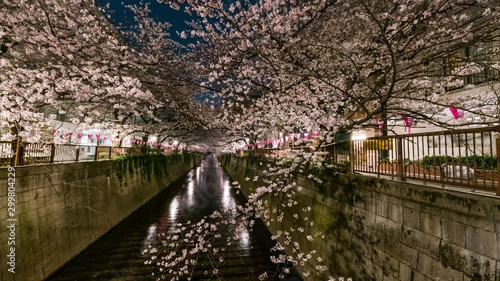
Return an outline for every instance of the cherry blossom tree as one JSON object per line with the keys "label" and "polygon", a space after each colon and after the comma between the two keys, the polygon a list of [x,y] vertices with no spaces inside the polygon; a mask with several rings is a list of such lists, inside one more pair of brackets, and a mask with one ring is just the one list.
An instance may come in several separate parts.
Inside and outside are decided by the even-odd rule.
{"label": "cherry blossom tree", "polygon": [[[208,86],[223,89],[216,94],[223,97],[231,119],[237,118],[245,123],[250,119],[263,120],[290,132],[293,127],[334,132],[342,128],[350,128],[372,122],[374,116],[408,114],[442,125],[447,125],[437,114],[452,105],[473,113],[493,117],[497,110],[497,99],[493,92],[488,93],[489,97],[479,101],[466,95],[449,97],[445,92],[452,87],[461,86],[466,76],[483,72],[498,73],[498,47],[492,47],[490,43],[498,41],[498,14],[495,1],[362,1],[354,3],[347,1],[317,1],[306,4],[293,1],[238,1],[228,6],[220,1],[190,1],[189,11],[197,13],[205,19],[192,24],[193,30],[183,35],[203,38],[198,48],[205,53],[210,53],[214,60],[200,65],[207,67]],[[454,62],[454,69],[444,69],[443,60],[448,60],[448,53],[465,46],[474,46],[484,54],[461,58],[461,63]],[[266,113],[266,119],[255,114],[252,106]],[[240,115],[242,111],[250,112],[247,116]],[[234,116],[231,108],[238,108]],[[361,113],[362,118],[352,119]]]}
{"label": "cherry blossom tree", "polygon": [[190,62],[182,57],[180,44],[170,39],[169,23],[151,20],[149,5],[129,7],[135,15],[135,25],[126,30],[119,29],[109,23],[102,12],[90,0],[38,1],[5,1],[0,8],[1,22],[0,84],[2,128],[16,126],[20,136],[31,141],[39,141],[44,135],[35,131],[49,131],[62,123],[44,116],[46,111],[54,111],[66,116],[66,120],[78,125],[81,131],[99,124],[103,129],[119,131],[121,136],[139,131],[155,134],[176,129],[190,129],[207,126],[205,108],[198,103],[191,102],[197,86],[184,77],[192,77]]}
{"label": "cherry blossom tree", "polygon": [[[249,138],[254,142],[271,134],[321,130],[321,145],[332,141],[336,132],[363,126],[374,126],[374,117],[386,119],[404,114],[441,126],[451,126],[441,112],[449,107],[459,108],[493,122],[498,121],[499,34],[499,12],[497,0],[358,0],[317,0],[313,1],[281,0],[243,0],[230,3],[220,0],[168,1],[173,8],[182,9],[193,16],[189,30],[180,32],[181,37],[191,39],[187,47],[170,39],[168,23],[153,20],[148,4],[129,7],[135,15],[135,25],[128,29],[117,28],[110,24],[91,0],[4,0],[0,8],[0,117],[3,127],[15,127],[18,135],[37,142],[41,135],[30,135],[32,131],[49,129],[55,122],[44,118],[44,110],[50,108],[67,115],[70,121],[87,128],[98,122],[107,128],[117,128],[122,136],[136,132],[164,139],[182,138],[187,142],[206,142],[206,137],[226,141]],[[164,248],[151,250],[154,259],[158,258],[163,271],[159,278],[170,276],[180,279],[186,276],[197,263],[195,256],[204,253],[217,260],[222,249],[214,244],[218,228],[251,226],[259,217],[266,223],[280,223],[288,215],[307,223],[311,210],[306,208],[300,214],[291,211],[297,203],[293,195],[301,189],[293,176],[307,171],[312,164],[323,160],[318,154],[302,151],[291,151],[288,155],[293,161],[279,160],[269,166],[261,187],[248,197],[248,204],[239,207],[239,214],[217,212],[203,221],[179,226],[180,232],[165,238]],[[305,229],[290,227],[272,236],[277,242],[273,261],[281,266],[277,276],[284,276],[292,267],[311,264],[317,277],[329,278],[323,261],[308,247],[293,240]],[[193,100],[195,93],[211,94],[212,107]],[[469,91],[459,94],[450,91],[459,87],[473,88],[480,82],[487,86],[478,91]],[[284,198],[280,209],[269,205],[268,196]],[[321,233],[308,233],[308,240],[321,239]],[[182,246],[187,248],[180,254],[173,250]],[[468,52],[456,54],[465,47]],[[277,220],[269,212],[277,213]]]}
{"label": "cherry blossom tree", "polygon": [[53,108],[61,114],[67,114],[72,123],[89,124],[122,118],[128,114],[140,115],[145,112],[150,114],[155,105],[151,92],[144,88],[138,79],[125,70],[135,56],[119,39],[112,26],[106,22],[90,1],[4,1],[0,9],[3,45],[1,59],[0,93],[2,97],[1,105],[4,125],[11,126],[15,124],[23,129],[20,134],[34,141],[42,135],[29,136],[31,132],[47,127],[50,123],[45,120],[43,112],[45,108]]}
{"label": "cherry blossom tree", "polygon": [[[199,40],[190,47],[202,60],[195,65],[204,73],[200,86],[212,89],[215,97],[222,100],[220,118],[226,121],[226,128],[236,135],[257,139],[264,136],[269,129],[289,134],[295,130],[321,130],[323,142],[330,142],[338,130],[348,130],[361,126],[374,126],[373,118],[377,117],[385,119],[405,114],[441,126],[450,126],[450,120],[442,117],[442,112],[450,107],[459,108],[473,114],[483,116],[494,122],[498,120],[498,47],[499,23],[498,4],[494,0],[378,1],[372,0],[350,1],[287,1],[281,0],[237,1],[227,4],[219,0],[187,1],[183,6],[186,12],[200,16],[190,24],[192,29],[181,33],[183,37]],[[293,175],[307,172],[312,162],[323,160],[317,154],[294,150],[287,156],[294,161],[279,160],[269,166],[263,185],[248,197],[248,204],[240,207],[242,221],[222,219],[225,224],[251,224],[252,220],[260,217],[266,223],[279,223],[289,215],[307,224],[311,210],[305,208],[300,214],[292,211],[295,205],[294,194],[302,189]],[[175,269],[166,273],[179,277],[190,272],[190,266],[195,266],[196,260],[186,261],[180,256],[167,250],[186,242],[190,250],[181,256],[185,258],[195,253],[220,251],[209,242],[216,238],[210,230],[219,228],[221,224],[207,221],[197,225],[180,226],[197,237],[167,237],[164,248],[154,254],[161,259],[161,266]],[[285,274],[293,266],[311,264],[315,272],[304,271],[304,276],[313,280],[329,278],[321,257],[302,249],[311,249],[306,245],[300,245],[294,238],[305,229],[287,227],[272,237],[277,240],[275,263],[285,265],[279,274]],[[477,98],[478,92],[468,91],[462,94],[450,93],[450,89],[462,87],[474,75],[481,78],[465,87],[472,88],[477,81],[489,86],[481,92],[481,99]],[[269,195],[285,199],[280,210],[270,204]],[[453,57],[453,52],[465,48],[474,49],[475,54]],[[321,239],[321,233],[308,233],[308,240]]]}

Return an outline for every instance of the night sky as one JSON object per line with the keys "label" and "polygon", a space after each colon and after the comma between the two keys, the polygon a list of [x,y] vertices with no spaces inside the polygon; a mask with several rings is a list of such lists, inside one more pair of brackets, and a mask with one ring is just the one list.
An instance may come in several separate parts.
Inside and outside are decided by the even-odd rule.
{"label": "night sky", "polygon": [[98,6],[103,7],[109,3],[110,8],[106,9],[110,16],[110,21],[114,24],[126,28],[134,25],[133,13],[127,8],[124,6],[145,3],[150,3],[151,14],[154,19],[165,22],[169,22],[172,26],[169,31],[172,39],[184,44],[188,43],[187,41],[179,37],[177,33],[189,27],[185,23],[193,18],[179,10],[172,9],[168,4],[161,4],[154,0],[139,1],[137,0],[95,0]]}
{"label": "night sky", "polygon": [[[191,38],[183,39],[179,37],[180,32],[189,28],[185,21],[191,21],[193,17],[183,12],[182,9],[178,10],[173,9],[167,4],[158,3],[158,0],[147,0],[143,1],[135,0],[95,0],[98,6],[104,8],[109,2],[109,9],[105,8],[105,14],[109,15],[109,21],[116,26],[122,28],[127,29],[134,25],[135,25],[133,13],[127,8],[124,6],[136,4],[146,3],[150,3],[151,16],[156,20],[170,23],[172,25],[169,31],[172,39],[186,46],[188,43],[194,43],[194,39]],[[213,92],[206,90],[208,91],[197,93],[193,96],[194,100],[208,106],[206,102],[216,107],[220,107],[220,99],[213,97]],[[234,1],[229,0],[224,3],[228,5]]]}

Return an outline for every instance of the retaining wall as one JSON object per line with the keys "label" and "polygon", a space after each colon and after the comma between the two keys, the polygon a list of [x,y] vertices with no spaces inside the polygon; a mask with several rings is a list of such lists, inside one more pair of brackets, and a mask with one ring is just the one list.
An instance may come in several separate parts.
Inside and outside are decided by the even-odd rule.
{"label": "retaining wall", "polygon": [[[8,168],[0,168],[0,252],[2,264],[0,268],[0,280],[11,280],[22,281],[29,280],[40,281],[48,276],[87,247],[179,177],[188,171],[201,161],[204,156],[196,154],[166,156],[160,155],[143,156],[103,161],[58,164],[39,166],[24,166],[15,168],[15,175],[8,175]],[[14,181],[8,178],[15,178],[15,213],[13,217],[17,221],[8,221],[9,212],[14,210],[8,208],[8,185]],[[10,247],[15,247],[15,275],[7,270],[11,267],[7,264],[11,255]],[[11,232],[6,226],[15,223],[15,245],[8,245],[8,239]]]}
{"label": "retaining wall", "polygon": [[[294,198],[300,203],[295,207],[298,213],[304,207],[310,206],[309,221],[314,221],[314,225],[307,224],[301,219],[295,220],[291,215],[285,216],[284,222],[271,224],[269,228],[273,234],[278,230],[288,230],[292,226],[296,229],[300,226],[305,228],[305,233],[325,233],[324,239],[317,238],[312,242],[306,241],[306,234],[294,233],[294,239],[307,252],[315,248],[327,263],[331,276],[353,277],[353,280],[375,280],[379,281],[392,280],[448,280],[452,281],[479,280],[500,281],[500,198],[451,191],[357,175],[348,175],[342,174],[326,179],[322,184],[303,176],[299,176],[295,181],[304,188]],[[267,163],[259,159],[239,158],[233,155],[226,155],[219,158],[221,163],[232,178],[240,183],[243,193],[247,195],[263,183],[244,180],[261,174]],[[267,196],[272,205],[280,209],[279,197]],[[315,263],[298,268],[303,272],[311,269]],[[318,280],[316,276],[310,280]]]}

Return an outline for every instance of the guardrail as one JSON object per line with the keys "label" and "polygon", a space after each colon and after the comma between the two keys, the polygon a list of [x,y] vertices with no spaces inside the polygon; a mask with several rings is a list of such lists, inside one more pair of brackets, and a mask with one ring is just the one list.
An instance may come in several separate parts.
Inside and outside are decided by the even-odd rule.
{"label": "guardrail", "polygon": [[24,142],[18,145],[16,141],[9,142],[7,141],[0,141],[0,166],[11,165],[30,165],[56,163],[68,162],[91,161],[110,159],[119,156],[132,156],[163,153],[164,154],[172,154],[173,150],[147,147],[118,147],[78,144],[48,144],[28,143]]}
{"label": "guardrail", "polygon": [[[327,152],[326,161],[331,163],[348,165],[351,173],[358,172],[377,175],[379,178],[382,174],[403,181],[410,179],[462,186],[493,191],[500,195],[500,164],[497,160],[497,153],[500,149],[500,140],[495,136],[500,130],[500,126],[459,130],[423,133],[408,135],[389,136],[368,138],[363,140],[354,140],[322,146],[317,150]],[[255,154],[281,154],[280,149],[255,150]]]}
{"label": "guardrail", "polygon": [[497,151],[500,144],[494,134],[500,130],[500,127],[484,127],[484,128],[415,134],[408,136],[392,136],[351,141],[351,169],[355,171],[380,175],[388,175],[404,181],[408,178],[450,184],[496,191],[499,184],[499,172],[497,158]]}

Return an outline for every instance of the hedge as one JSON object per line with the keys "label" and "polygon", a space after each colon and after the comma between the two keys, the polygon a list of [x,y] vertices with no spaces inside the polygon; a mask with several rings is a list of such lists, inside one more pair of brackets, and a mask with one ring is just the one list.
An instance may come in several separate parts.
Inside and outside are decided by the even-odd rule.
{"label": "hedge", "polygon": [[470,156],[455,157],[449,156],[440,156],[434,155],[436,156],[425,156],[419,161],[421,166],[427,167],[430,166],[440,166],[444,164],[467,164],[471,167],[475,167],[480,169],[493,170],[497,170],[497,158],[493,156],[488,155],[478,156],[480,155]]}

